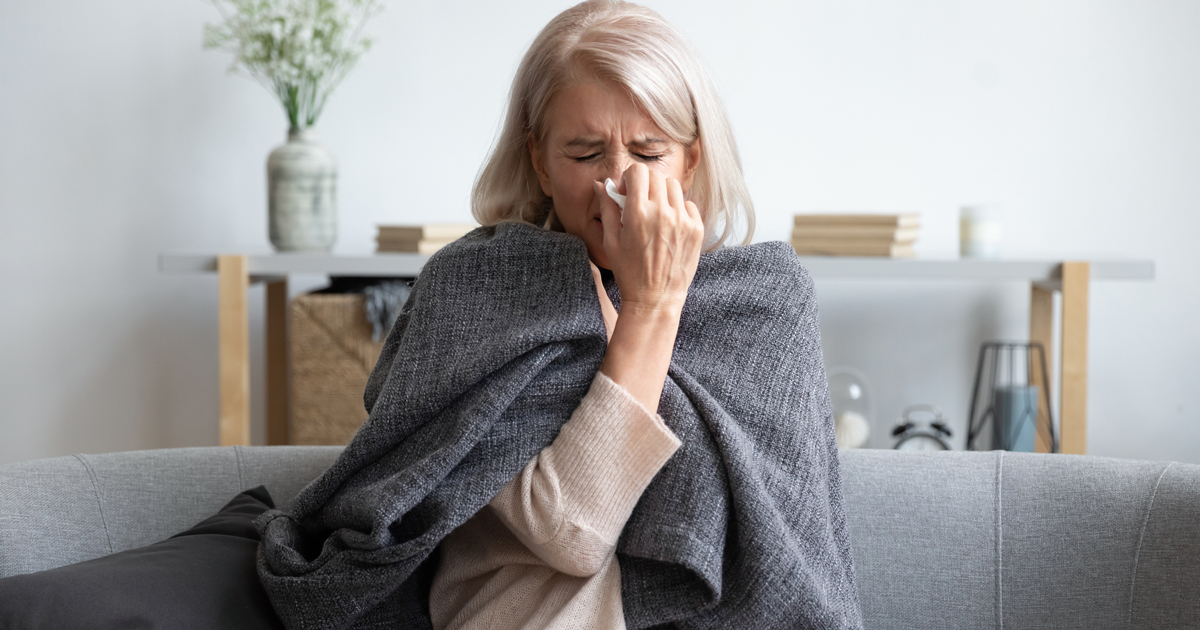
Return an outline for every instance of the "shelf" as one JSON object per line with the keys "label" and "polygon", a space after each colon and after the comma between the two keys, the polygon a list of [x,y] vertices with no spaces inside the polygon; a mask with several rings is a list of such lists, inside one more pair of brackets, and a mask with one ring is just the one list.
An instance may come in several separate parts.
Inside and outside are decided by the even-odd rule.
{"label": "shelf", "polygon": [[[281,276],[292,274],[323,274],[335,276],[376,276],[415,277],[430,256],[406,253],[393,253],[350,255],[323,253],[296,252],[292,253],[247,254],[247,273],[253,278]],[[173,274],[198,273],[215,273],[217,269],[217,254],[182,254],[160,253],[159,258],[159,272]]]}
{"label": "shelf", "polygon": [[[263,337],[267,340],[267,426],[268,444],[287,443],[287,288],[289,274],[319,274],[337,276],[415,277],[430,257],[405,253],[372,254],[294,253],[258,253],[160,253],[158,264],[161,273],[174,274],[215,273],[218,277],[219,376],[221,403],[218,425],[222,445],[250,443],[249,398],[250,366],[247,291],[252,282],[267,282]],[[1052,351],[1060,353],[1060,409],[1058,413],[1062,452],[1086,453],[1087,333],[1089,284],[1096,280],[1154,280],[1156,264],[1149,260],[1112,260],[900,259],[805,256],[800,259],[815,280],[942,280],[1024,282],[1030,284],[1030,338],[1043,346],[1049,365],[1053,365]],[[1061,294],[1060,344],[1053,343],[1055,293]]]}
{"label": "shelf", "polygon": [[[907,259],[805,256],[800,259],[814,279],[911,280],[951,280],[1057,282],[1061,279],[1061,260],[957,259]],[[254,278],[285,276],[289,274],[324,274],[334,276],[379,276],[412,277],[418,274],[428,256],[404,253],[360,254],[297,253],[247,254],[247,273]],[[1090,260],[1091,280],[1154,280],[1156,264],[1150,260]],[[217,254],[161,253],[159,257],[159,271],[170,274],[215,273],[217,269]]]}
{"label": "shelf", "polygon": [[[959,259],[906,259],[839,257],[817,257],[805,256],[799,258],[815,279],[905,279],[1060,282],[1062,260]],[[1091,280],[1153,280],[1155,276],[1155,263],[1150,260],[1091,260],[1090,265]]]}

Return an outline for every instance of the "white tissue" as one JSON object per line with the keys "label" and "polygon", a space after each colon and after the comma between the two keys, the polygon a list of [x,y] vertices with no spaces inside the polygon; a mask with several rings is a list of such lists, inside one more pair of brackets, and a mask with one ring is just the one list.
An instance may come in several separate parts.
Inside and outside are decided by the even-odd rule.
{"label": "white tissue", "polygon": [[619,194],[616,183],[615,184],[611,178],[606,178],[605,183],[605,188],[607,193],[619,206],[623,210],[625,207],[626,196]]}

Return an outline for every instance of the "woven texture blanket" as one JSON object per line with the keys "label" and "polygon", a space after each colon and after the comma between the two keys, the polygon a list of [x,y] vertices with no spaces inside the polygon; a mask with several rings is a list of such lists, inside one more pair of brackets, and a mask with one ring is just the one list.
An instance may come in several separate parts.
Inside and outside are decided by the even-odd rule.
{"label": "woven texture blanket", "polygon": [[[333,466],[297,495],[290,513],[271,511],[259,517],[258,573],[278,613],[288,629],[429,628],[428,595],[440,539],[484,506],[541,449],[551,443],[586,392],[605,354],[605,330],[584,244],[574,236],[513,222],[476,230],[430,257],[389,335],[363,395],[369,418]],[[630,629],[657,627],[741,629],[861,627],[812,282],[789,245],[772,242],[703,252],[684,309],[658,412],[683,443],[642,495],[617,544],[625,618]],[[620,296],[608,273],[605,286],[619,311]]]}

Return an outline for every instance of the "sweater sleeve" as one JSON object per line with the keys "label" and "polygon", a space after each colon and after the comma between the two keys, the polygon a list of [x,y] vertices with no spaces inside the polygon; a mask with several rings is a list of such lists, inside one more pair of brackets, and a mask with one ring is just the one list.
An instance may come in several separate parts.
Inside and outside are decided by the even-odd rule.
{"label": "sweater sleeve", "polygon": [[580,577],[592,576],[602,568],[643,491],[681,443],[657,414],[652,414],[624,388],[598,371],[589,390],[557,437],[525,466],[489,503],[517,539],[555,570]]}

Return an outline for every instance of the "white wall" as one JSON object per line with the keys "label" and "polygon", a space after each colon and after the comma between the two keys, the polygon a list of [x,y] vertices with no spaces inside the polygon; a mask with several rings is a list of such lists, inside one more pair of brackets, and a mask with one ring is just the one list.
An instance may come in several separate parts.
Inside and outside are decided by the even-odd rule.
{"label": "white wall", "polygon": [[[923,214],[920,256],[954,255],[956,206],[977,200],[1001,203],[1007,212],[1006,252],[1012,256],[1145,257],[1159,265],[1154,283],[1095,283],[1091,300],[1089,453],[1200,463],[1200,366],[1200,264],[1195,254],[1200,211],[1200,3],[1167,1],[857,2],[738,3],[650,1],[694,41],[723,89],[760,217],[755,241],[787,239],[793,212],[824,210],[915,210]],[[216,444],[216,277],[159,275],[155,262],[159,251],[266,251],[265,158],[285,137],[286,119],[268,92],[249,80],[224,74],[229,55],[201,48],[202,25],[219,14],[204,2],[5,0],[0,15],[0,463],[71,453]],[[521,54],[541,26],[568,3],[393,2],[371,27],[380,41],[333,96],[317,128],[340,162],[338,252],[370,251],[375,223],[469,219],[468,191],[497,129],[509,81]],[[909,402],[938,403],[961,425],[979,341],[1027,335],[1027,288],[1018,284],[822,282],[818,286],[827,362],[864,370],[875,385],[877,421],[886,424]],[[261,286],[252,290],[255,440],[262,439]],[[322,283],[319,278],[295,278],[300,288]]]}

